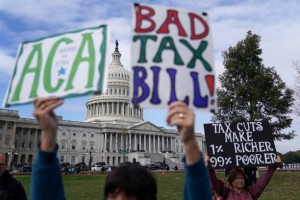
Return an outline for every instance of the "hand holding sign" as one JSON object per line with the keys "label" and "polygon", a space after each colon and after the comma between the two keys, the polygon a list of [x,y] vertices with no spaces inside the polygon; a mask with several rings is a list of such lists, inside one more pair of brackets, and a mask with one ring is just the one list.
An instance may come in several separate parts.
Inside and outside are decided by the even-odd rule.
{"label": "hand holding sign", "polygon": [[180,101],[176,101],[178,102],[174,102],[169,106],[167,118],[167,124],[171,126],[177,126],[180,136],[182,142],[183,142],[186,154],[186,164],[189,165],[195,164],[197,162],[201,159],[201,153],[196,140],[194,130],[195,113],[184,103]]}
{"label": "hand holding sign", "polygon": [[167,118],[167,124],[171,126],[176,125],[178,129],[180,136],[182,142],[185,143],[195,139],[194,132],[194,121],[195,115],[192,110],[188,108],[188,107],[185,103],[179,101],[175,102],[174,102],[170,105],[168,110],[169,110]]}
{"label": "hand holding sign", "polygon": [[50,97],[46,98],[38,98],[34,99],[33,104],[34,102],[34,109],[33,114],[37,119],[40,126],[42,130],[42,140],[40,148],[44,151],[54,151],[56,146],[56,137],[58,125],[58,120],[53,110],[63,104],[63,100],[56,97]]}

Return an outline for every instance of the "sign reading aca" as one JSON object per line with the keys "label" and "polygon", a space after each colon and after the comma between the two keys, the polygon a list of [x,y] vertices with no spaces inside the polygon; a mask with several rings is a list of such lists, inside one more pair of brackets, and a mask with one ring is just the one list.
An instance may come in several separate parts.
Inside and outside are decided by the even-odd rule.
{"label": "sign reading aca", "polygon": [[19,104],[29,103],[36,97],[45,97],[50,96],[67,97],[81,95],[94,91],[102,92],[107,38],[107,28],[105,24],[101,26],[56,35],[32,41],[22,43],[19,48],[14,71],[8,89],[4,102],[4,106],[9,106]]}

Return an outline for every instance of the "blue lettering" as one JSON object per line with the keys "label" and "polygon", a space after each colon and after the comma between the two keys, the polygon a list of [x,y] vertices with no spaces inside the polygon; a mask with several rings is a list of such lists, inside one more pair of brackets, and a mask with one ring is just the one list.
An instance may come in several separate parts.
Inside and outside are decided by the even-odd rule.
{"label": "blue lettering", "polygon": [[208,106],[208,97],[207,95],[204,97],[201,96],[200,87],[199,87],[200,85],[198,79],[198,73],[196,72],[191,72],[190,74],[193,80],[194,84],[194,99],[193,103],[195,107],[201,107],[199,108],[206,107]]}
{"label": "blue lettering", "polygon": [[[171,85],[170,92],[170,100],[168,101],[168,105],[172,103],[173,102],[178,100],[177,98],[175,85],[176,81],[176,76],[177,70],[170,68],[166,70],[170,77],[171,84],[169,85]],[[188,106],[189,104],[189,98],[188,96],[184,99],[183,103],[184,101]]]}
{"label": "blue lettering", "polygon": [[159,77],[159,73],[161,69],[159,66],[154,66],[150,68],[153,72],[153,85],[152,98],[150,100],[151,103],[154,104],[160,104],[161,102],[161,101],[158,94]]}
{"label": "blue lettering", "polygon": [[[144,67],[138,66],[134,66],[136,67],[133,67],[134,74],[133,79],[134,77],[133,90],[133,96],[132,103],[136,105],[145,100],[149,95],[149,87],[145,82],[146,77],[147,79],[147,72]],[[138,90],[140,86],[141,88],[142,93],[140,97],[138,97]],[[143,73],[142,74],[139,78],[139,73]]]}

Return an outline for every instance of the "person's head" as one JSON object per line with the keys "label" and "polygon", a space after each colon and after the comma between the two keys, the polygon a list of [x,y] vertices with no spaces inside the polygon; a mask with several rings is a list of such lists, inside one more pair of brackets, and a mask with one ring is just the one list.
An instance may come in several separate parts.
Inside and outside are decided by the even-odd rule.
{"label": "person's head", "polygon": [[243,170],[239,168],[235,168],[231,170],[227,178],[227,179],[229,183],[233,188],[240,189],[246,188],[248,187],[248,183],[247,178]]}
{"label": "person's head", "polygon": [[156,200],[157,192],[157,188],[156,181],[152,174],[146,169],[139,165],[129,164],[113,169],[111,173],[106,177],[104,188],[104,200]]}
{"label": "person's head", "polygon": [[7,167],[7,162],[6,155],[4,153],[0,152],[0,175],[1,177],[4,173]]}

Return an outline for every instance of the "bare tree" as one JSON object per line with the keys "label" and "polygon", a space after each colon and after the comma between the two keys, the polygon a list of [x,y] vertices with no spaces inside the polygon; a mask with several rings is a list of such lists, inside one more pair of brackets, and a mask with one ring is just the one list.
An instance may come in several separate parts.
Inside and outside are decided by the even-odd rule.
{"label": "bare tree", "polygon": [[293,67],[296,71],[296,78],[294,92],[295,100],[294,105],[294,109],[297,115],[300,116],[300,60],[296,60],[298,61],[293,61],[292,64]]}

